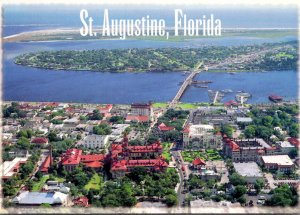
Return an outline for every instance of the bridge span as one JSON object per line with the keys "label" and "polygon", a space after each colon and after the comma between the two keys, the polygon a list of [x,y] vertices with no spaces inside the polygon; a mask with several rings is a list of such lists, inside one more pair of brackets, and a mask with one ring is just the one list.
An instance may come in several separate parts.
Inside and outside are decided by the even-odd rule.
{"label": "bridge span", "polygon": [[169,107],[172,108],[176,106],[176,105],[179,101],[182,96],[188,87],[188,86],[192,84],[193,80],[196,75],[197,74],[201,72],[200,70],[193,70],[191,74],[187,77],[179,89],[176,95],[173,99],[169,104]]}

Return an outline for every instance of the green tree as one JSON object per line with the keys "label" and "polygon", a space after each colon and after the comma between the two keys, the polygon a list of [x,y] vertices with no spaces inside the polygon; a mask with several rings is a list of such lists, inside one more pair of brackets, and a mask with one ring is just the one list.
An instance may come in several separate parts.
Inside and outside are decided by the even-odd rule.
{"label": "green tree", "polygon": [[167,205],[167,206],[172,207],[170,206],[174,206],[178,204],[178,200],[176,195],[172,194],[168,194],[170,195],[167,195],[165,201]]}
{"label": "green tree", "polygon": [[257,179],[254,185],[254,186],[257,191],[258,194],[264,186],[265,184],[264,180],[260,179]]}
{"label": "green tree", "polygon": [[293,159],[297,157],[298,156],[298,152],[297,148],[295,148],[291,149],[291,150],[288,155],[289,155],[289,157]]}
{"label": "green tree", "polygon": [[245,185],[246,183],[246,182],[243,176],[240,175],[236,173],[233,173],[233,174],[229,176],[229,179],[230,183],[234,185],[234,186],[241,185]]}
{"label": "green tree", "polygon": [[235,188],[233,195],[235,198],[239,198],[243,196],[245,193],[246,195],[247,189],[244,185],[237,185]]}
{"label": "green tree", "polygon": [[228,137],[232,138],[233,133],[233,129],[230,125],[226,124],[225,124],[221,126],[221,131],[222,133],[227,135]]}
{"label": "green tree", "polygon": [[248,126],[247,126],[244,132],[246,138],[254,138],[255,136],[256,131],[256,127],[254,125],[250,125]]}
{"label": "green tree", "polygon": [[92,115],[90,117],[89,115],[89,120],[102,120],[103,118],[103,117],[99,110],[97,109],[95,110],[94,110]]}

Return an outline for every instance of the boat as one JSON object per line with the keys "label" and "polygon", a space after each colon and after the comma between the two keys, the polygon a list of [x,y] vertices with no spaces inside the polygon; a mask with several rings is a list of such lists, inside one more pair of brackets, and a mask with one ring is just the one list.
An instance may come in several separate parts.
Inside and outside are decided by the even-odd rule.
{"label": "boat", "polygon": [[226,93],[232,93],[234,91],[230,89],[223,89],[225,90],[221,90],[221,92]]}
{"label": "boat", "polygon": [[278,95],[273,94],[269,96],[269,100],[271,100],[273,102],[277,103],[282,101],[283,99],[284,98]]}
{"label": "boat", "polygon": [[237,94],[236,94],[235,98],[237,99],[235,100],[241,103],[243,103],[247,101],[251,96],[251,94],[250,93],[242,92]]}
{"label": "boat", "polygon": [[227,72],[227,73],[232,75],[236,74],[236,72]]}
{"label": "boat", "polygon": [[208,88],[208,86],[206,85],[193,85],[194,87],[199,88]]}

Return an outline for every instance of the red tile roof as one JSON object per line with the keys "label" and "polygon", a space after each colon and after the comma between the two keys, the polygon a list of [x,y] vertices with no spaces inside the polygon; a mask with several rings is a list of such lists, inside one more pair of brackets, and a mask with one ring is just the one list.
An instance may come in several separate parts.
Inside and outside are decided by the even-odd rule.
{"label": "red tile roof", "polygon": [[44,161],[40,168],[40,171],[43,172],[48,173],[48,170],[51,164],[51,157],[49,154]]}
{"label": "red tile roof", "polygon": [[134,121],[141,122],[145,122],[149,121],[149,117],[147,116],[139,116],[129,115],[126,117],[126,121]]}
{"label": "red tile roof", "polygon": [[72,148],[74,149],[68,149],[62,156],[62,157],[61,161],[63,165],[78,165],[80,162],[81,158],[82,150],[76,149]]}
{"label": "red tile roof", "polygon": [[148,167],[152,167],[156,170],[159,170],[168,167],[168,165],[166,161],[162,158],[156,158],[158,159],[140,160],[121,160],[112,162],[111,171],[123,171],[127,172],[129,167],[136,167],[141,166]]}
{"label": "red tile roof", "polygon": [[189,133],[189,126],[185,126],[184,131],[183,129],[183,133]]}
{"label": "red tile roof", "polygon": [[174,127],[168,126],[167,126],[163,123],[161,123],[158,127],[159,130],[162,131],[170,131],[176,129]]}
{"label": "red tile roof", "polygon": [[288,141],[293,145],[296,147],[299,147],[300,143],[300,141],[296,138],[291,138],[293,137],[289,138],[288,137]]}
{"label": "red tile roof", "polygon": [[239,105],[236,101],[232,100],[229,101],[223,104],[226,106],[238,106]]}
{"label": "red tile roof", "polygon": [[87,207],[89,206],[88,202],[88,198],[86,196],[82,196],[80,197],[79,197],[73,200],[73,203],[76,205],[83,207]]}
{"label": "red tile roof", "polygon": [[199,165],[206,165],[205,161],[198,157],[198,158],[195,159],[192,163],[192,164],[196,166]]}
{"label": "red tile roof", "polygon": [[40,144],[44,144],[48,143],[48,139],[43,137],[38,137],[34,138],[31,142],[32,143]]}

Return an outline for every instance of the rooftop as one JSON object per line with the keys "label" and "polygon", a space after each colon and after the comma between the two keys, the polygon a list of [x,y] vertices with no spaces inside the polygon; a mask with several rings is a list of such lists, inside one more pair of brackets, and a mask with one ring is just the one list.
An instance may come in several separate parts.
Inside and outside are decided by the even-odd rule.
{"label": "rooftop", "polygon": [[233,163],[233,165],[237,173],[242,176],[247,177],[263,177],[263,175],[260,169],[257,164],[258,163],[253,162],[250,162],[246,163]]}
{"label": "rooftop", "polygon": [[65,202],[67,198],[68,195],[60,192],[32,192],[26,191],[24,192],[23,192],[12,200],[14,202],[18,204],[29,205],[40,205],[44,203],[49,204],[61,204]]}
{"label": "rooftop", "polygon": [[289,156],[287,155],[274,155],[272,156],[262,156],[262,159],[265,164],[276,164],[280,166],[289,166],[293,165],[293,163]]}

